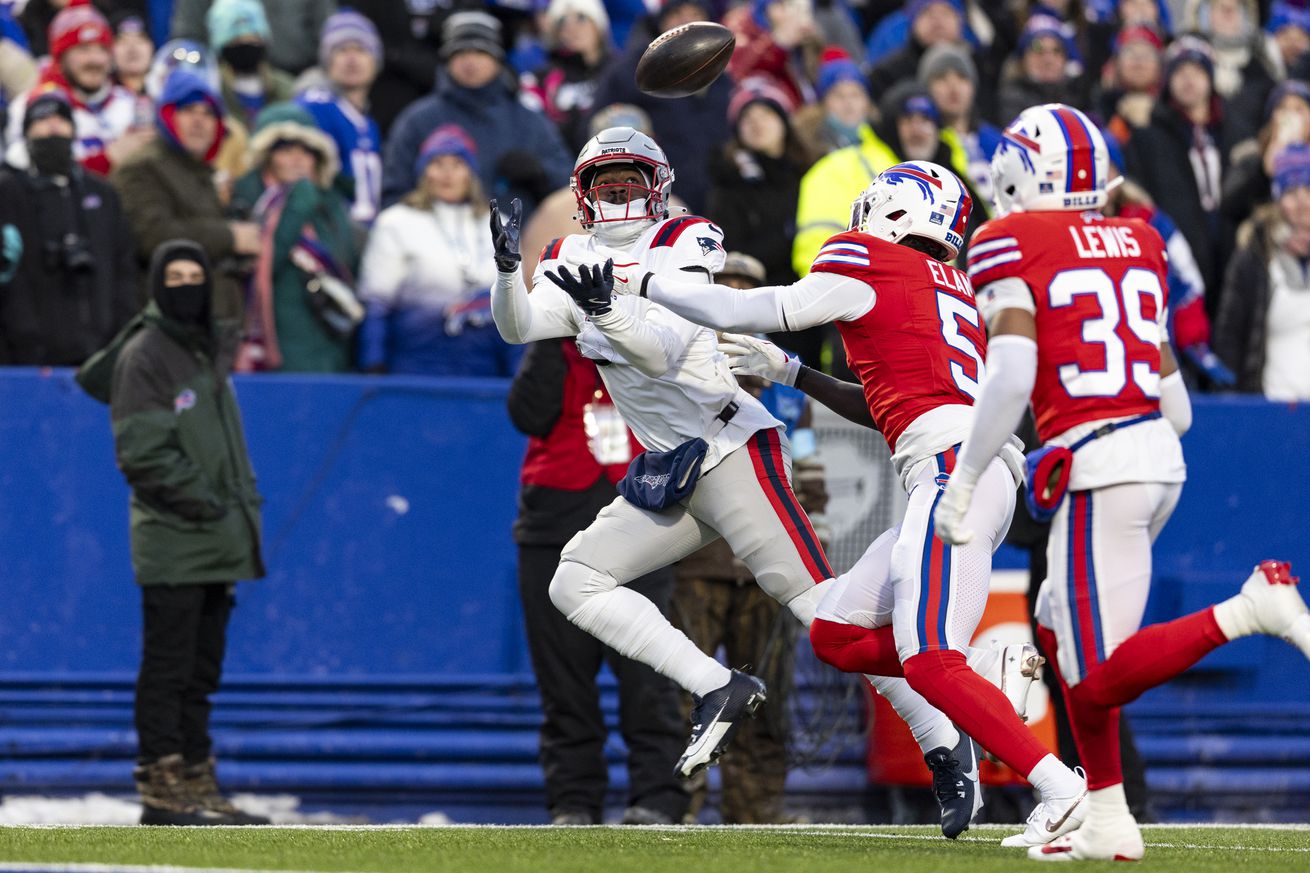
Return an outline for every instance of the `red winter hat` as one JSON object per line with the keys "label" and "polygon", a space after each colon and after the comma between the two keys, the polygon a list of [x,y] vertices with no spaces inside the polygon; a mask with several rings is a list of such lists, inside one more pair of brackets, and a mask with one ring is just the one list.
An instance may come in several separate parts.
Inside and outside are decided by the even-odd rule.
{"label": "red winter hat", "polygon": [[65,52],[78,45],[98,43],[108,48],[112,45],[112,32],[107,19],[86,0],[73,0],[68,6],[56,15],[49,26],[47,34],[52,59],[57,63]]}

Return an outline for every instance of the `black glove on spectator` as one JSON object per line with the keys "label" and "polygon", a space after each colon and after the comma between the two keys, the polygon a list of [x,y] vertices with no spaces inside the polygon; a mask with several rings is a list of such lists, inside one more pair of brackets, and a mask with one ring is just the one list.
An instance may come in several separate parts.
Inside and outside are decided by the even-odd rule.
{"label": "black glove on spectator", "polygon": [[503,273],[512,273],[517,269],[521,260],[520,245],[522,205],[519,199],[515,198],[511,203],[510,213],[507,221],[502,221],[496,199],[490,200],[490,219],[494,250],[493,257],[498,270]]}
{"label": "black glove on spectator", "polygon": [[578,269],[578,278],[573,277],[564,266],[558,267],[558,273],[546,270],[546,276],[555,284],[565,291],[588,316],[595,317],[609,312],[612,304],[613,278],[613,260],[608,258],[603,267],[582,265]]}

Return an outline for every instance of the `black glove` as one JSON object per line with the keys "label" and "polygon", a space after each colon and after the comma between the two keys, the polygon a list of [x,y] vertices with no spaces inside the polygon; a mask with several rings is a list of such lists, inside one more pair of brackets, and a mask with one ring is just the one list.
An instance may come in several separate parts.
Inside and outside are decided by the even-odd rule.
{"label": "black glove", "polygon": [[508,221],[503,222],[495,199],[490,201],[490,223],[494,249],[493,258],[498,270],[503,273],[511,273],[517,269],[521,260],[520,245],[522,206],[520,199],[516,198],[512,201]]}
{"label": "black glove", "polygon": [[578,268],[578,278],[573,277],[564,266],[558,267],[558,273],[546,270],[546,276],[569,295],[586,315],[593,317],[609,312],[612,304],[613,280],[613,259],[608,259],[603,266],[590,267],[583,265]]}

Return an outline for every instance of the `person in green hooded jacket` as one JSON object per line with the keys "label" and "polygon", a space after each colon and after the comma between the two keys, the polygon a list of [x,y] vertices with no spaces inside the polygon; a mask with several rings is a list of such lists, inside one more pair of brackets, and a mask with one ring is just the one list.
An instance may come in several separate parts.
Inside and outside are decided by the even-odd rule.
{"label": "person in green hooded jacket", "polygon": [[[135,718],[139,747],[135,778],[143,803],[142,824],[239,824],[268,822],[241,812],[218,792],[209,731],[210,695],[218,690],[236,581],[260,578],[266,573],[261,554],[261,503],[226,362],[217,353],[211,268],[202,246],[189,240],[171,240],[154,249],[149,272],[150,303],[107,349],[86,363],[78,377],[90,394],[109,403],[117,462],[130,487],[130,539],[133,568],[142,592],[144,645],[136,691]],[[105,374],[113,367],[106,396]]]}
{"label": "person in green hooded jacket", "polygon": [[251,142],[252,169],[234,184],[232,208],[248,214],[259,224],[262,244],[250,282],[242,348],[237,360],[237,371],[343,372],[351,369],[353,336],[365,312],[354,291],[360,250],[346,201],[332,184],[341,169],[335,141],[318,127],[307,111],[294,103],[278,103],[261,111]]}

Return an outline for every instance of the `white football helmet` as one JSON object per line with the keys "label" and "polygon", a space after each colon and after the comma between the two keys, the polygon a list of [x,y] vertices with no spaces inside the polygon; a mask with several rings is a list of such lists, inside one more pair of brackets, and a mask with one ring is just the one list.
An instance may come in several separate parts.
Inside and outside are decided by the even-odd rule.
{"label": "white football helmet", "polygon": [[990,165],[998,214],[1003,215],[1013,211],[1073,211],[1098,210],[1106,204],[1109,175],[1109,153],[1102,133],[1080,110],[1061,104],[1049,104],[1026,109],[1005,129]]}
{"label": "white football helmet", "polygon": [[[578,156],[570,181],[578,206],[578,218],[584,229],[590,230],[596,225],[635,222],[645,223],[665,218],[668,214],[668,200],[674,175],[664,152],[651,137],[630,127],[614,127],[603,130],[585,144]],[[612,165],[631,165],[645,177],[646,185],[622,184],[593,185],[598,169]],[[605,202],[604,195],[608,189],[627,189],[627,202],[613,204]]]}
{"label": "white football helmet", "polygon": [[955,174],[941,165],[925,161],[911,161],[892,166],[880,174],[853,203],[849,228],[897,244],[908,238],[915,238],[928,244],[926,252],[940,261],[949,261],[955,258],[964,243],[964,234],[972,208],[972,198]]}

